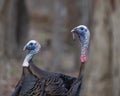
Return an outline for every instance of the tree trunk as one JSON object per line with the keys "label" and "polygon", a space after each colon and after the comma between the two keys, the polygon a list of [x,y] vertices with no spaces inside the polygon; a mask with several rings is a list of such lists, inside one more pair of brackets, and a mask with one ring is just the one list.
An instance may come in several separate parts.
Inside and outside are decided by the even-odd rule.
{"label": "tree trunk", "polygon": [[119,19],[120,13],[120,8],[119,3],[120,5],[120,0],[110,0],[114,2],[111,2],[111,6],[113,10],[112,11],[112,19],[111,17],[112,23],[112,25],[113,29],[112,27],[113,31],[113,43],[112,41],[113,45],[113,63],[112,67],[113,71],[113,96],[120,96],[120,31],[119,33],[120,29],[120,17]]}
{"label": "tree trunk", "polygon": [[0,0],[0,57],[2,57],[4,47],[3,49],[3,33],[4,35],[2,28],[2,14],[1,13],[2,7],[4,4],[3,5],[4,1],[2,0]]}
{"label": "tree trunk", "polygon": [[54,13],[53,17],[54,21],[53,25],[53,29],[52,44],[52,53],[53,55],[52,62],[51,66],[52,64],[52,71],[57,71],[57,72],[61,70],[61,66],[60,66],[62,62],[61,63],[62,59],[63,45],[63,27],[64,23],[63,25],[64,21],[63,23],[64,18],[63,5],[62,3],[64,3],[60,0],[54,0],[54,11],[53,15]]}
{"label": "tree trunk", "polygon": [[91,11],[93,4],[92,6],[92,2],[91,4],[92,0],[80,0],[80,14],[81,12],[80,22],[81,26],[82,24],[85,25],[89,27],[90,21],[92,18],[92,9]]}
{"label": "tree trunk", "polygon": [[92,38],[90,48],[90,53],[88,62],[89,62],[86,67],[85,77],[84,84],[84,88],[82,96],[112,96],[112,46],[111,42],[112,38],[112,32],[110,18],[110,10],[111,12],[110,4],[109,0],[97,0],[94,5],[95,5],[94,15],[92,23],[93,28],[91,36]]}
{"label": "tree trunk", "polygon": [[[3,53],[4,46],[3,48],[4,38],[3,39],[4,34],[2,28],[2,27],[1,18],[0,20],[0,57],[2,57],[4,52]],[[0,13],[0,18],[2,17]]]}
{"label": "tree trunk", "polygon": [[3,56],[7,58],[13,58],[20,57],[21,55],[21,51],[23,46],[23,42],[25,42],[28,36],[28,16],[25,0],[5,0],[4,3],[4,5],[2,9],[2,23],[3,31],[1,32],[2,36],[1,34],[2,40],[3,38],[2,45],[3,47],[1,51],[3,51],[2,57]]}

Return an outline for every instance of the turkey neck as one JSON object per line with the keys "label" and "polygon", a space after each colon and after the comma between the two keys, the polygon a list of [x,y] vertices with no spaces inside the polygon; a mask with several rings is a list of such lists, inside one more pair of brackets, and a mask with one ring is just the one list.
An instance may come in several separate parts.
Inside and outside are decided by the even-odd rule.
{"label": "turkey neck", "polygon": [[33,55],[34,54],[29,54],[31,53],[27,54],[27,55],[24,60],[22,66],[23,66],[22,79],[24,76],[28,76],[28,73],[30,76],[31,72],[28,67],[29,67],[29,61],[32,59]]}
{"label": "turkey neck", "polygon": [[81,80],[82,75],[83,77],[83,72],[85,64],[83,63],[81,63],[79,71],[78,80]]}
{"label": "turkey neck", "polygon": [[[84,36],[79,35],[79,39],[81,46],[81,56],[80,57],[81,63],[79,71],[78,80],[80,80],[83,75],[83,73],[86,61],[87,61],[88,49],[89,45],[90,35],[89,29],[84,35]],[[84,57],[85,55],[86,60],[82,62],[81,57]]]}
{"label": "turkey neck", "polygon": [[29,53],[25,58],[23,62],[23,66],[22,64],[23,67],[28,67],[29,66],[29,62],[32,58],[34,54]]}

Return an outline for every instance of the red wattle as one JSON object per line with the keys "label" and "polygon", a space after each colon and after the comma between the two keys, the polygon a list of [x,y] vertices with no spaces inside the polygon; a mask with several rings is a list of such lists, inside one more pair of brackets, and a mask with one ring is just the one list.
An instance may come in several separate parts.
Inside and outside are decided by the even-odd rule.
{"label": "red wattle", "polygon": [[80,62],[83,63],[87,61],[87,60],[86,56],[81,56],[80,58]]}

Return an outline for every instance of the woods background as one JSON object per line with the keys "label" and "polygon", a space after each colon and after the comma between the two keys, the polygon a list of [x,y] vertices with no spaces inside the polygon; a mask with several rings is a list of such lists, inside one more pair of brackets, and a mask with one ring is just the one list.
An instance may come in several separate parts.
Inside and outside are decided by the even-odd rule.
{"label": "woods background", "polygon": [[120,0],[0,0],[0,96],[10,96],[13,91],[15,86],[17,82],[20,78],[22,69],[22,62],[26,54],[22,50],[25,43],[29,40],[33,39],[37,40],[41,43],[42,47],[41,51],[34,59],[36,65],[49,71],[62,72],[70,75],[77,76],[78,74],[80,62],[79,59],[80,52],[80,47],[78,41],[74,42],[72,40],[72,36],[70,32],[72,28],[78,25],[83,24],[87,25],[90,30],[91,34],[91,39],[89,51],[89,58],[85,68],[84,81],[82,88],[82,96],[120,96],[120,31]]}

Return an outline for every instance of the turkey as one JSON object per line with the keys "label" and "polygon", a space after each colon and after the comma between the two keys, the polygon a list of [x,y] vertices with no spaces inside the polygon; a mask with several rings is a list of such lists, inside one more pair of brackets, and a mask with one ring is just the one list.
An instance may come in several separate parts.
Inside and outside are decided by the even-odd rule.
{"label": "turkey", "polygon": [[67,93],[69,89],[70,89],[72,84],[76,79],[75,77],[70,77],[72,76],[65,75],[61,73],[54,73],[45,71],[39,68],[33,64],[32,59],[34,55],[38,53],[41,47],[41,46],[37,41],[33,40],[29,41],[24,47],[24,50],[28,50],[28,53],[23,62],[23,72],[21,78],[16,86],[12,96],[67,96]]}
{"label": "turkey", "polygon": [[87,60],[88,51],[90,36],[90,32],[88,28],[84,25],[80,25],[76,27],[71,31],[73,35],[73,39],[75,39],[75,35],[76,33],[80,41],[81,45],[81,51],[80,60],[81,64],[78,77],[72,85],[72,86],[69,91],[68,94],[68,96],[79,96],[80,92],[79,94],[81,87],[83,74],[83,70],[86,62]]}
{"label": "turkey", "polygon": [[20,80],[16,86],[15,90],[12,95],[13,96],[44,96],[43,89],[41,88],[44,88],[44,83],[45,81],[41,78],[42,79],[36,78],[38,77],[34,75],[30,69],[29,63],[30,63],[33,56],[38,52],[41,47],[40,44],[36,44],[37,48],[35,50],[35,46],[31,45],[35,43],[35,41],[33,40],[29,42],[28,42],[24,48],[24,50],[28,49],[29,50],[29,54],[25,57],[22,67],[23,65],[23,70],[22,75]]}

